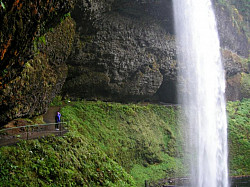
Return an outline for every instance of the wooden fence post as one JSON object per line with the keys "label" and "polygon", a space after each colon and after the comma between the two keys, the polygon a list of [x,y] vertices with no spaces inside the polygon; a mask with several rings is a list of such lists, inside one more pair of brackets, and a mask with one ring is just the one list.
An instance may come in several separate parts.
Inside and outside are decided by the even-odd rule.
{"label": "wooden fence post", "polygon": [[60,136],[62,136],[62,124],[63,123],[59,122],[60,132]]}

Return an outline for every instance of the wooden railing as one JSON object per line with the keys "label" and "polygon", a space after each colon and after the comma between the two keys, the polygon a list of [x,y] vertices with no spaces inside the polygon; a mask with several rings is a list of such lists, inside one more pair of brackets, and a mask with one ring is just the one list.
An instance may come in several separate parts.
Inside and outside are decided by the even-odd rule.
{"label": "wooden railing", "polygon": [[[0,146],[3,146],[15,144],[21,140],[37,139],[38,138],[50,135],[50,134],[54,134],[57,136],[61,136],[68,131],[67,128],[67,122],[61,122],[59,123],[55,123],[39,124],[23,126],[20,126],[9,128],[0,129]],[[55,127],[58,126],[57,128]]]}

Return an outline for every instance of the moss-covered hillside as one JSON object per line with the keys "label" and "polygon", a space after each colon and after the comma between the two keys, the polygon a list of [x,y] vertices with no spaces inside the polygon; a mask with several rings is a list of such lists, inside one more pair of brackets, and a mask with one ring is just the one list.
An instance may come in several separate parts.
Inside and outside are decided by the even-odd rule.
{"label": "moss-covered hillside", "polygon": [[49,137],[39,140],[24,142],[15,147],[5,147],[0,149],[1,158],[0,163],[2,167],[0,171],[0,186],[12,185],[25,186],[44,186],[49,185],[53,186],[78,185],[97,186],[101,185],[108,186],[143,186],[146,180],[155,180],[176,175],[176,174],[183,175],[183,170],[180,157],[182,156],[181,148],[176,141],[180,139],[177,124],[177,117],[175,108],[155,105],[126,105],[114,103],[94,102],[87,102],[84,101],[71,104],[62,108],[61,112],[65,120],[69,122],[69,126],[70,132],[63,137]]}
{"label": "moss-covered hillside", "polygon": [[[69,128],[69,132],[62,137],[56,137],[52,136],[37,140],[26,141],[22,142],[16,146],[4,147],[0,148],[0,186],[120,186],[144,186],[146,180],[150,182],[169,177],[186,176],[186,169],[183,164],[182,138],[181,131],[177,124],[177,107],[170,107],[148,104],[127,104],[81,101],[71,103],[61,109],[64,120],[68,121]],[[230,175],[250,175],[249,164],[250,147],[249,138],[249,108],[250,100],[246,99],[241,102],[229,102],[227,108],[229,116]]]}
{"label": "moss-covered hillside", "polygon": [[249,138],[250,130],[250,99],[243,99],[240,103],[240,101],[233,102],[229,102],[227,106],[227,109],[229,117],[229,122],[228,126],[229,130],[229,158],[230,174],[233,175],[250,175],[250,136]]}

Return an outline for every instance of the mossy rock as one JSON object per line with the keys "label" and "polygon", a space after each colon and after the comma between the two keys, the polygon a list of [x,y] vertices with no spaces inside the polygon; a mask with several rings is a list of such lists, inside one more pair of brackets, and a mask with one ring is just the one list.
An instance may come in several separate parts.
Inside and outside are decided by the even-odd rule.
{"label": "mossy rock", "polygon": [[2,88],[0,99],[0,110],[1,108],[0,122],[6,122],[16,118],[25,117],[31,117],[45,113],[52,99],[59,93],[67,75],[67,67],[65,62],[70,53],[72,48],[72,44],[75,32],[75,24],[72,18],[67,17],[51,31],[50,31],[43,36],[43,40],[38,38],[37,42],[34,42],[33,47],[34,56],[25,62],[21,72]]}
{"label": "mossy rock", "polygon": [[250,98],[250,75],[246,73],[242,73],[241,82],[241,93],[243,98]]}

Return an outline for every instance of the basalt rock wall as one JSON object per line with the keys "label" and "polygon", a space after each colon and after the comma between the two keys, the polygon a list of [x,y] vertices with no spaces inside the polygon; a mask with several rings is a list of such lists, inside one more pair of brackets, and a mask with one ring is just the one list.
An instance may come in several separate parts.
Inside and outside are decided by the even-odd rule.
{"label": "basalt rock wall", "polygon": [[[117,101],[130,101],[153,100],[176,103],[176,73],[177,69],[176,56],[176,48],[173,24],[172,1],[170,0],[164,1],[160,0],[156,1],[145,0],[131,1],[120,0],[100,1],[96,0],[92,1],[88,1],[80,0],[72,13],[72,17],[76,20],[76,35],[73,52],[67,62],[69,69],[69,75],[63,89],[63,94],[68,97],[73,98],[98,99]],[[223,59],[226,71],[227,83],[226,95],[228,100],[235,100],[240,99],[249,94],[242,94],[242,81],[244,75],[249,73],[248,67],[244,65],[243,61],[248,57],[249,43],[246,33],[240,24],[242,23],[241,16],[230,4],[221,4],[220,1],[214,0],[215,10],[218,23],[218,28],[221,42]],[[234,79],[237,74],[237,81]]]}
{"label": "basalt rock wall", "polygon": [[67,75],[67,67],[65,62],[71,51],[75,30],[75,25],[74,20],[65,16],[71,9],[74,5],[73,1],[58,0],[56,1],[32,1],[28,0],[20,1],[8,1],[2,0],[0,8],[0,66],[1,70],[0,79],[0,123],[1,125],[13,119],[23,117],[32,117],[44,113],[47,109],[52,99],[59,93]]}
{"label": "basalt rock wall", "polygon": [[216,15],[217,19],[217,25],[220,38],[220,42],[222,49],[222,54],[224,65],[226,72],[226,77],[227,81],[226,86],[226,94],[227,100],[233,101],[242,99],[244,97],[249,98],[250,94],[249,63],[249,38],[250,34],[249,23],[249,9],[247,4],[244,5],[245,1],[241,1],[241,2],[233,0],[229,1],[214,0],[215,10]]}
{"label": "basalt rock wall", "polygon": [[[0,122],[6,122],[19,117],[31,117],[45,112],[54,96],[60,93],[67,98],[100,99],[108,101],[159,101],[176,103],[177,47],[175,41],[172,6],[172,0],[81,0],[33,1],[29,0],[19,1],[2,0],[0,7],[0,40],[0,66],[1,70],[0,81]],[[241,26],[245,23],[243,14],[234,7],[222,1],[214,0],[223,57],[227,80],[227,88],[226,93],[228,100],[236,100],[245,97],[249,97],[249,62],[248,57],[249,43],[246,29]],[[71,16],[67,14],[71,11]]]}
{"label": "basalt rock wall", "polygon": [[[173,83],[176,79],[176,54],[175,39],[173,33],[171,1],[152,3],[153,1],[144,2],[142,1],[107,1],[107,4],[99,3],[99,1],[92,1],[88,3],[81,1],[75,8],[71,15],[76,21],[76,35],[73,52],[67,62],[69,69],[69,74],[63,89],[63,94],[72,98],[101,99],[113,101],[131,101],[152,100],[161,98],[167,100],[160,94],[156,94],[163,89],[165,93],[171,95],[168,102],[175,102],[175,94],[170,94],[176,91]],[[152,6],[159,9],[160,13],[155,10]]]}

